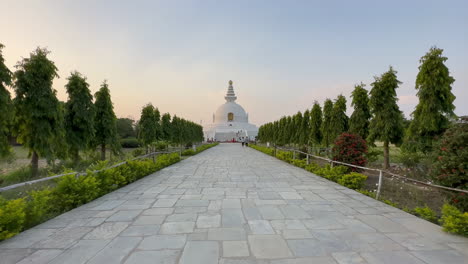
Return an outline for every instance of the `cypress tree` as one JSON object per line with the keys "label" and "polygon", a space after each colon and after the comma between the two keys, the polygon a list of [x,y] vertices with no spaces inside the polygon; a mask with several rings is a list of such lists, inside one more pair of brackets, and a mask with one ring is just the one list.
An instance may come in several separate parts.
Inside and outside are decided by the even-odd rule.
{"label": "cypress tree", "polygon": [[290,143],[299,144],[300,142],[300,140],[302,132],[302,114],[299,110],[296,115],[293,116],[292,121],[292,130],[291,128],[292,136],[292,142]]}
{"label": "cypress tree", "polygon": [[12,83],[12,73],[7,67],[4,62],[2,51],[4,45],[0,44],[0,157],[5,157],[11,155],[11,148],[8,139],[11,123],[13,119],[13,110],[12,103],[9,91],[6,88],[6,86],[10,86]]}
{"label": "cypress tree", "polygon": [[68,78],[68,82],[65,86],[69,97],[65,105],[65,126],[66,140],[71,154],[76,162],[79,160],[79,151],[89,149],[94,138],[94,123],[95,111],[93,101],[92,103],[93,97],[89,89],[89,85],[86,81],[86,78],[79,73],[75,71]]}
{"label": "cypress tree", "polygon": [[171,141],[172,134],[171,117],[169,113],[165,113],[161,118],[161,123],[162,139],[166,141]]}
{"label": "cypress tree", "polygon": [[415,110],[412,114],[413,120],[410,125],[408,133],[409,138],[405,148],[412,150],[419,150],[425,152],[431,151],[434,139],[442,134],[448,127],[450,122],[449,119],[455,117],[454,111],[455,107],[453,103],[455,99],[451,86],[455,81],[444,62],[448,59],[442,55],[443,50],[433,46],[420,60],[419,72],[416,79],[416,85],[417,95],[419,98],[419,102]]}
{"label": "cypress tree", "polygon": [[322,139],[324,147],[328,147],[333,140],[332,129],[332,123],[331,123],[333,108],[333,102],[329,99],[327,98],[324,103],[323,111],[323,115],[322,130],[321,128],[323,138]]}
{"label": "cypress tree", "polygon": [[162,139],[162,135],[161,120],[161,115],[159,110],[157,109],[159,108],[155,108],[154,111],[154,116],[156,128],[156,132],[155,139],[156,141]]}
{"label": "cypress tree", "polygon": [[45,49],[38,48],[31,53],[29,58],[25,58],[16,65],[17,70],[14,74],[15,80],[14,88],[16,93],[14,103],[16,110],[16,115],[17,141],[27,148],[28,148],[31,155],[31,168],[33,177],[37,176],[39,157],[52,158],[57,152],[58,148],[57,143],[64,141],[60,138],[62,135],[62,120],[63,115],[56,95],[56,91],[52,88],[53,79],[58,76],[57,72],[58,70],[53,61],[47,58],[49,51]]}
{"label": "cypress tree", "polygon": [[320,106],[318,102],[316,101],[315,101],[311,111],[310,128],[310,141],[313,145],[314,146],[318,146],[321,144],[322,140],[322,111]]}
{"label": "cypress tree", "polygon": [[339,95],[333,105],[333,107],[331,119],[331,124],[332,128],[331,129],[332,133],[331,134],[331,142],[332,142],[342,133],[347,131],[348,129],[348,119],[349,119],[346,114],[346,99],[343,95]]}
{"label": "cypress tree", "polygon": [[107,82],[105,80],[101,86],[100,90],[95,93],[95,108],[96,112],[95,127],[95,144],[101,147],[101,160],[106,160],[106,146],[108,146],[114,154],[118,153],[120,148],[120,144],[118,140],[117,129],[117,124],[116,126],[117,119],[115,114],[113,110],[113,105],[111,99],[110,93]]}
{"label": "cypress tree", "polygon": [[354,134],[360,135],[364,139],[366,139],[369,133],[369,122],[371,116],[369,106],[369,99],[367,90],[364,88],[365,84],[361,83],[362,84],[356,85],[352,93],[352,105],[354,108],[353,114],[351,116],[349,122],[349,131]]}
{"label": "cypress tree", "polygon": [[303,114],[301,129],[300,144],[304,146],[308,145],[309,141],[310,133],[310,113],[308,109]]}
{"label": "cypress tree", "polygon": [[375,81],[371,84],[372,88],[370,92],[370,98],[369,102],[372,118],[370,122],[368,141],[373,144],[377,140],[384,142],[384,168],[388,169],[390,164],[389,157],[389,143],[400,144],[402,140],[403,130],[403,115],[397,104],[398,98],[397,100],[396,90],[401,82],[397,79],[396,72],[391,66],[389,70],[379,77],[375,77]]}
{"label": "cypress tree", "polygon": [[148,104],[142,108],[141,115],[139,122],[139,134],[138,136],[140,141],[145,148],[148,155],[149,145],[156,141],[158,127],[157,126],[158,121],[156,117],[156,113],[155,109],[152,104]]}

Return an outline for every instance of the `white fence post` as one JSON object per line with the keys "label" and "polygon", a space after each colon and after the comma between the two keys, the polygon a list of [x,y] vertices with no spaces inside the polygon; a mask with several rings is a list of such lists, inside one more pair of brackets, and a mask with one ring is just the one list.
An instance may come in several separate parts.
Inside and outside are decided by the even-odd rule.
{"label": "white fence post", "polygon": [[333,161],[330,161],[330,165],[332,169],[334,165]]}
{"label": "white fence post", "polygon": [[379,172],[379,178],[377,191],[376,196],[377,201],[379,199],[382,183],[382,178],[383,174],[381,169]]}
{"label": "white fence post", "polygon": [[293,159],[296,159],[296,152],[297,151],[293,150]]}
{"label": "white fence post", "polygon": [[306,164],[309,165],[310,163],[309,158],[309,154],[307,154],[306,157],[307,157]]}

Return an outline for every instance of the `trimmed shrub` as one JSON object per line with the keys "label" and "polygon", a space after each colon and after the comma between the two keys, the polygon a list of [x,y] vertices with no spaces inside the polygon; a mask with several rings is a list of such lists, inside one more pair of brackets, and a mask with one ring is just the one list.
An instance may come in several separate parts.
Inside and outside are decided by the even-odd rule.
{"label": "trimmed shrub", "polygon": [[468,124],[454,124],[452,127],[446,130],[441,139],[436,146],[434,153],[435,159],[431,171],[432,178],[438,183],[442,185],[455,188],[468,189],[468,149],[467,145],[468,139]]}
{"label": "trimmed shrub", "polygon": [[[345,132],[338,136],[334,143],[332,150],[333,156],[333,160],[339,161],[359,166],[365,166],[367,162],[366,156],[367,150],[367,146],[366,141],[362,139],[359,135],[350,134]],[[357,168],[351,168],[352,171],[357,171]]]}
{"label": "trimmed shrub", "polygon": [[442,209],[442,216],[441,221],[443,228],[443,230],[452,233],[468,236],[468,212],[462,213],[455,207],[449,204],[445,204]]}
{"label": "trimmed shrub", "polygon": [[26,219],[25,226],[28,228],[32,227],[45,221],[51,217],[52,215],[56,214],[54,206],[57,201],[55,201],[52,191],[48,188],[38,191],[32,191],[28,193],[28,196],[26,210]]}
{"label": "trimmed shrub", "polygon": [[353,172],[351,172],[351,173],[343,175],[342,177],[338,179],[338,183],[348,188],[356,190],[362,188],[364,184],[367,179],[367,176],[359,173]]}
{"label": "trimmed shrub", "polygon": [[306,160],[293,159],[292,161],[291,159],[291,164],[293,164],[293,165],[301,168],[305,168],[307,166],[306,161]]}
{"label": "trimmed shrub", "polygon": [[67,175],[62,177],[58,180],[57,187],[53,191],[53,195],[57,197],[57,201],[58,211],[63,212],[70,210],[76,207],[91,201],[98,197],[100,195],[101,191],[99,187],[98,181],[94,175],[89,175],[76,177],[75,175]]}
{"label": "trimmed shrub", "polygon": [[11,237],[17,234],[22,231],[25,220],[26,214],[25,212],[26,204],[25,200],[21,198],[20,199],[10,200],[8,201],[1,197],[0,198],[0,241]]}
{"label": "trimmed shrub", "polygon": [[253,144],[249,144],[249,148],[250,147],[254,149],[269,155],[272,156],[274,155],[274,150],[275,149],[266,147]]}
{"label": "trimmed shrub", "polygon": [[343,166],[339,166],[331,167],[328,163],[326,166],[316,170],[314,173],[325,178],[335,182],[338,182],[341,177],[349,171],[348,167]]}
{"label": "trimmed shrub", "polygon": [[430,208],[426,205],[425,207],[418,207],[414,208],[414,214],[428,221],[435,223],[437,223],[438,218],[436,213]]}
{"label": "trimmed shrub", "polygon": [[120,143],[123,148],[136,148],[140,147],[140,143],[139,142],[136,138],[132,137],[130,138],[128,138],[120,139]]}

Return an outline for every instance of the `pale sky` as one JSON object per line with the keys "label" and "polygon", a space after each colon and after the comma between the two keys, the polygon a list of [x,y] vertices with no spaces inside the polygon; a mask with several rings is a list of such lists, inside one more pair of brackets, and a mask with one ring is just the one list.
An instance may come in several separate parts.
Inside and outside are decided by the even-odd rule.
{"label": "pale sky", "polygon": [[53,83],[60,100],[67,100],[64,84],[71,71],[77,70],[88,77],[93,95],[104,79],[108,80],[116,113],[120,117],[139,118],[141,107],[150,102],[161,110],[198,122],[209,123],[217,107],[223,103],[229,80],[233,80],[238,103],[245,108],[252,123],[260,125],[311,107],[315,99],[322,104],[324,100],[342,94],[348,98],[348,114],[351,114],[350,95],[354,85],[362,81],[369,86],[375,75],[381,75],[391,64],[398,72],[399,79],[403,83],[398,91],[400,109],[409,117],[417,102],[414,86],[420,58],[434,45],[444,49],[444,55],[449,58],[446,64],[456,81],[453,86],[457,115],[468,115],[468,1],[430,1],[426,0],[362,1],[285,1],[274,0],[210,1],[206,0],[192,1],[130,1],[70,0],[42,1],[0,0],[0,40],[6,47],[3,51],[7,65],[12,71],[14,65],[38,46],[46,47],[52,52],[50,56],[59,69],[60,78]]}

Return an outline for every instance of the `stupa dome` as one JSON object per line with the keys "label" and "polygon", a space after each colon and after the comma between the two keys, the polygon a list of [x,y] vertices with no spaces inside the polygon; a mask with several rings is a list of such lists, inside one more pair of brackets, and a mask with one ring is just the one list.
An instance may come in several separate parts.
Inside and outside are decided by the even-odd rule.
{"label": "stupa dome", "polygon": [[214,123],[240,122],[246,123],[248,122],[248,118],[247,114],[241,105],[238,104],[233,101],[229,101],[224,104],[218,107],[218,108],[215,113],[215,118]]}

